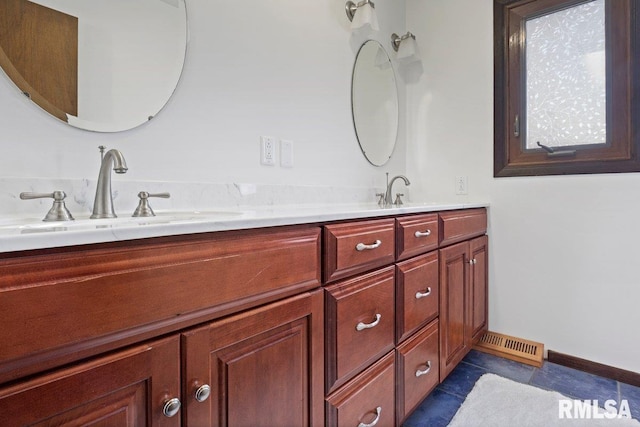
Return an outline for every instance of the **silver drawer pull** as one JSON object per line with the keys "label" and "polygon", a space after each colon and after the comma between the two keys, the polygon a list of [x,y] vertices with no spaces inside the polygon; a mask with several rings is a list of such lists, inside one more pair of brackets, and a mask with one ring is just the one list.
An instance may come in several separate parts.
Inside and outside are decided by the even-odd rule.
{"label": "silver drawer pull", "polygon": [[358,427],[371,427],[375,426],[378,422],[380,418],[381,414],[381,407],[377,407],[376,410],[376,417],[372,422],[367,424],[362,422],[358,424]]}
{"label": "silver drawer pull", "polygon": [[356,246],[356,250],[359,251],[370,250],[378,248],[382,243],[380,240],[376,240],[373,244],[369,244],[359,243]]}
{"label": "silver drawer pull", "polygon": [[417,238],[429,236],[431,234],[431,230],[429,229],[428,229],[424,232],[416,231],[414,234],[415,237]]}
{"label": "silver drawer pull", "polygon": [[429,360],[426,365],[426,369],[425,370],[421,370],[419,369],[415,372],[415,376],[418,377],[428,374],[431,368],[431,363]]}
{"label": "silver drawer pull", "polygon": [[356,329],[357,331],[361,331],[365,329],[369,329],[374,327],[378,325],[380,321],[381,317],[381,314],[377,313],[373,322],[368,324],[361,322],[357,324]]}
{"label": "silver drawer pull", "polygon": [[431,287],[428,287],[424,293],[418,292],[416,293],[415,297],[416,299],[420,299],[429,296],[431,293]]}

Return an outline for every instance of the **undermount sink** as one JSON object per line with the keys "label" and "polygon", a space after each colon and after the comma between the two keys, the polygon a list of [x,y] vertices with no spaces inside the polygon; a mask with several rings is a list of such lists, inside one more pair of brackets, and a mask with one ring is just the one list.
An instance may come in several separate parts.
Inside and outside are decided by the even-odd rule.
{"label": "undermount sink", "polygon": [[156,216],[142,217],[120,216],[116,218],[98,219],[90,219],[88,215],[76,216],[76,220],[68,221],[45,221],[32,215],[28,217],[22,217],[0,218],[0,230],[9,231],[13,230],[32,231],[63,231],[140,226],[186,222],[211,221],[234,218],[240,216],[242,212],[234,211],[191,210],[189,211],[156,211]]}

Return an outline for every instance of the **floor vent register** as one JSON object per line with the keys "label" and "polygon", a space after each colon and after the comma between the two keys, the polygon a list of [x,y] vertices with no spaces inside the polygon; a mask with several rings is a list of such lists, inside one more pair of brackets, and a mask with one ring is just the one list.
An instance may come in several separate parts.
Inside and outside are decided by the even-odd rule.
{"label": "floor vent register", "polygon": [[489,331],[484,334],[473,348],[479,351],[502,357],[522,363],[538,367],[542,367],[544,354],[544,344]]}

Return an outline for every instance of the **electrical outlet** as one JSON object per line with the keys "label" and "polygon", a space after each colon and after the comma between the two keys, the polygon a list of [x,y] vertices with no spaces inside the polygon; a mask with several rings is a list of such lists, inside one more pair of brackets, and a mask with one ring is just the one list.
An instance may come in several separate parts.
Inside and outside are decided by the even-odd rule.
{"label": "electrical outlet", "polygon": [[267,136],[260,136],[261,144],[261,165],[275,166],[275,157],[276,145],[275,138]]}
{"label": "electrical outlet", "polygon": [[468,193],[468,177],[466,176],[456,176],[455,181],[455,193],[458,195],[467,195]]}

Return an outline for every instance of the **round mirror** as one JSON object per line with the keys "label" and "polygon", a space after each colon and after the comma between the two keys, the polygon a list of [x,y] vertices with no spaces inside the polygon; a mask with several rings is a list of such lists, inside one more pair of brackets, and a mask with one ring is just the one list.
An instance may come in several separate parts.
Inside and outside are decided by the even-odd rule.
{"label": "round mirror", "polygon": [[356,57],[352,80],[352,113],[355,130],[362,152],[371,164],[382,167],[390,158],[395,146],[397,136],[399,107],[395,76],[389,56],[381,44],[373,40],[369,40],[362,45]]}
{"label": "round mirror", "polygon": [[0,8],[0,65],[6,74],[25,95],[50,114],[76,127],[93,131],[112,132],[127,130],[146,122],[158,113],[170,98],[181,75],[186,51],[187,35],[186,9],[184,0],[4,0]]}

